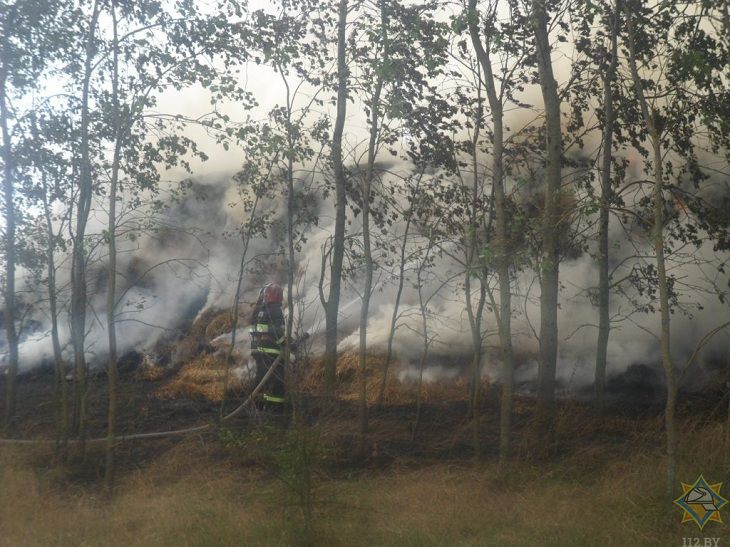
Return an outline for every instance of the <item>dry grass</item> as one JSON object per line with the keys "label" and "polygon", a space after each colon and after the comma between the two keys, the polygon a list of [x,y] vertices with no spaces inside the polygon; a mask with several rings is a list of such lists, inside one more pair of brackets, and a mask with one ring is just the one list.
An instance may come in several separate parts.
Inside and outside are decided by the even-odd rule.
{"label": "dry grass", "polygon": [[[162,385],[156,393],[160,398],[174,398],[205,399],[216,402],[222,401],[224,396],[226,369],[225,359],[217,353],[213,354],[202,355],[183,365],[177,374],[171,379]],[[228,390],[243,388],[243,384],[235,375],[228,373]]]}
{"label": "dry grass", "polygon": [[[565,457],[537,465],[523,461],[504,471],[492,462],[475,466],[438,464],[407,470],[395,465],[386,471],[320,479],[321,493],[315,516],[314,545],[385,546],[432,545],[572,545],[579,546],[680,545],[683,535],[729,538],[727,527],[711,522],[702,534],[690,524],[680,524],[681,515],[664,493],[663,458],[659,449],[612,449],[599,443]],[[286,488],[276,479],[253,468],[236,466],[216,455],[214,447],[191,439],[160,456],[152,465],[122,478],[114,501],[106,502],[92,489],[57,482],[52,472],[37,465],[38,455],[0,449],[0,545],[300,545],[295,523],[296,507],[286,506]],[[680,480],[693,480],[700,472],[713,481],[729,481],[726,453],[719,451],[714,440],[723,434],[721,425],[687,422],[681,425],[688,434],[683,440]]]}
{"label": "dry grass", "polygon": [[152,468],[129,475],[121,482],[114,500],[108,503],[96,490],[61,487],[41,470],[27,468],[17,454],[1,453],[0,489],[0,546],[90,545],[108,546],[149,545],[237,545],[242,537],[255,537],[259,522],[266,518],[265,506],[257,501],[254,477],[237,474],[234,482],[229,481],[229,471],[224,468],[197,464],[201,455],[198,451],[192,454],[178,454],[163,459]]}

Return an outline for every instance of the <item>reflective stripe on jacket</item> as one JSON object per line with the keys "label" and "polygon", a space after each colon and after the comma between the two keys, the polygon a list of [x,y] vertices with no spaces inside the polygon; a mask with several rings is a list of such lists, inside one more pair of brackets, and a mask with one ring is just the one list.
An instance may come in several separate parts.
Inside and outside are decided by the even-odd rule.
{"label": "reflective stripe on jacket", "polygon": [[278,355],[281,353],[281,349],[278,348],[268,347],[259,346],[251,349],[251,353],[261,353],[273,355]]}
{"label": "reflective stripe on jacket", "polygon": [[269,325],[264,323],[258,323],[260,324],[255,324],[251,326],[250,332],[251,334],[262,333],[268,333],[270,329],[269,330]]}

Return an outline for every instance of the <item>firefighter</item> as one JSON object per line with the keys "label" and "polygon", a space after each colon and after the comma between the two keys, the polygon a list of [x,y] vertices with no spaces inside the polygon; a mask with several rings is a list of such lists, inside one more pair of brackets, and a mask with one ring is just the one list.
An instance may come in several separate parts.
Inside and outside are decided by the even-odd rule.
{"label": "firefighter", "polygon": [[[251,320],[251,352],[256,364],[256,376],[255,385],[259,384],[276,359],[282,354],[285,338],[285,323],[282,309],[283,291],[281,286],[271,282],[261,289]],[[263,400],[264,406],[274,409],[283,409],[285,401],[285,368],[283,362],[279,364],[263,389]]]}

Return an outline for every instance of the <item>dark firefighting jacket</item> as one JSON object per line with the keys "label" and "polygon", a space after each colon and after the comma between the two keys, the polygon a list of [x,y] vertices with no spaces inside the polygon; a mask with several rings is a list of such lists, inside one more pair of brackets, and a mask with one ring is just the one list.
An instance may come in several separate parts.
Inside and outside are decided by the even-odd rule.
{"label": "dark firefighting jacket", "polygon": [[284,316],[280,303],[265,304],[263,303],[257,303],[254,309],[252,316],[250,333],[251,337],[251,355],[262,354],[275,358],[280,354],[284,344],[285,334]]}

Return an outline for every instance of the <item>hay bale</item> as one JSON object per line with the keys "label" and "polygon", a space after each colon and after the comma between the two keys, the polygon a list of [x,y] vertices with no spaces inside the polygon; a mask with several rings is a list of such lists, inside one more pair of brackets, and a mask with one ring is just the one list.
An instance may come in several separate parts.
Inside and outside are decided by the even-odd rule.
{"label": "hay bale", "polygon": [[[209,322],[205,329],[205,338],[207,342],[209,342],[221,335],[229,332],[232,330],[233,318],[229,311],[225,311],[217,314]],[[240,317],[239,322],[240,324]]]}
{"label": "hay bale", "polygon": [[169,369],[159,364],[156,355],[145,353],[142,358],[142,362],[136,370],[134,374],[134,379],[138,381],[158,381],[165,377],[169,373]]}
{"label": "hay bale", "polygon": [[[157,395],[162,398],[177,398],[181,397],[193,399],[204,399],[215,402],[223,401],[226,378],[226,368],[225,361],[218,354],[209,354],[198,357],[183,365],[178,373],[158,390]],[[228,370],[228,390],[243,389],[244,383],[240,377]]]}
{"label": "hay bale", "polygon": [[[338,353],[337,372],[337,378],[338,396],[346,400],[359,400],[359,378],[360,371],[359,354],[357,350],[352,349]],[[367,355],[366,364],[366,389],[368,401],[372,403],[376,401],[380,388],[385,360],[385,353],[372,353]],[[320,389],[324,381],[324,357],[320,355],[311,359],[310,371],[303,385],[304,389],[316,391]],[[400,385],[395,373],[399,364],[394,355],[391,360],[389,373],[384,396],[388,400],[392,391]]]}
{"label": "hay bale", "polygon": [[[337,396],[344,400],[353,401],[359,400],[360,395],[359,374],[359,353],[355,348],[341,352],[338,356],[337,375]],[[461,401],[469,392],[469,380],[463,376],[452,379],[433,382],[424,382],[421,388],[422,402],[427,403],[441,403],[451,401]],[[388,376],[384,392],[384,402],[392,404],[411,403],[416,399],[417,381],[400,381],[398,373],[402,364],[394,354],[390,362]],[[379,394],[385,360],[385,353],[372,353],[367,356],[366,371],[366,391],[369,405],[375,403]],[[320,355],[312,358],[308,373],[301,385],[305,391],[321,391],[324,383],[324,357]],[[490,386],[489,382],[484,381],[483,389],[485,394]]]}

